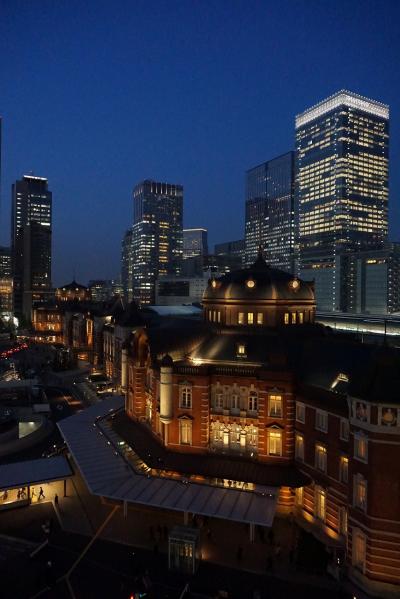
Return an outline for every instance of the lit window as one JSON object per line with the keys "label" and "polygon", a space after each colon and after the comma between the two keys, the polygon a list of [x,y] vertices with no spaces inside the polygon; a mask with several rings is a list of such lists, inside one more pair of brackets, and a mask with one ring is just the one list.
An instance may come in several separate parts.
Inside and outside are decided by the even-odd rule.
{"label": "lit window", "polygon": [[298,422],[305,423],[305,405],[301,403],[297,402],[296,403],[296,419]]}
{"label": "lit window", "polygon": [[340,422],[340,439],[345,440],[347,441],[349,438],[349,424],[348,420],[344,419],[341,419]]}
{"label": "lit window", "polygon": [[192,387],[187,385],[182,385],[180,389],[180,406],[181,408],[190,409],[192,408]]}
{"label": "lit window", "polygon": [[298,487],[300,488],[296,488],[295,493],[295,499],[296,505],[301,506],[303,506],[304,488],[302,487]]}
{"label": "lit window", "polygon": [[353,529],[352,560],[353,565],[358,569],[363,572],[365,571],[366,559],[366,538],[364,534],[360,531],[356,529]]}
{"label": "lit window", "polygon": [[257,313],[257,323],[258,325],[262,325],[263,323],[263,313]]}
{"label": "lit window", "polygon": [[354,457],[357,459],[366,463],[368,462],[368,443],[367,439],[364,434],[360,433],[356,433],[354,436]]}
{"label": "lit window", "polygon": [[315,428],[320,431],[325,432],[329,431],[328,430],[328,416],[327,412],[320,410],[317,409],[315,415]]}
{"label": "lit window", "polygon": [[268,435],[269,455],[274,456],[282,456],[282,432],[275,430],[269,430]]}
{"label": "lit window", "polygon": [[325,522],[326,512],[326,492],[320,487],[316,485],[314,492],[314,512],[316,517],[321,520]]}
{"label": "lit window", "polygon": [[319,470],[326,473],[327,469],[327,449],[323,445],[317,444],[315,447],[315,467]]}
{"label": "lit window", "polygon": [[348,482],[348,469],[349,461],[347,457],[343,456],[341,456],[340,461],[339,473],[341,482],[346,483]]}
{"label": "lit window", "polygon": [[303,324],[304,320],[304,316],[303,312],[299,312],[298,316],[299,318],[299,324]]}
{"label": "lit window", "polygon": [[240,344],[240,342],[237,346],[237,356],[242,357],[246,357],[246,348],[245,344]]}
{"label": "lit window", "polygon": [[249,411],[257,411],[258,409],[258,397],[257,392],[253,391],[251,391],[250,390],[248,403],[249,407]]}
{"label": "lit window", "polygon": [[269,416],[272,417],[277,418],[281,418],[282,416],[282,396],[280,395],[269,395]]}
{"label": "lit window", "polygon": [[245,316],[243,312],[239,312],[238,315],[238,324],[244,324],[244,316]]}
{"label": "lit window", "polygon": [[354,505],[360,509],[366,512],[367,502],[367,482],[361,474],[354,475]]}
{"label": "lit window", "polygon": [[285,313],[284,316],[284,323],[285,325],[289,324],[289,313]]}
{"label": "lit window", "polygon": [[187,419],[181,419],[179,422],[180,444],[191,445],[192,443],[192,421]]}
{"label": "lit window", "polygon": [[249,325],[255,324],[254,323],[254,313],[250,312],[248,313],[247,314],[247,321]]}
{"label": "lit window", "polygon": [[291,315],[291,322],[292,324],[296,324],[296,314],[294,311]]}
{"label": "lit window", "polygon": [[344,507],[340,507],[339,510],[339,533],[344,536],[346,536],[348,531],[348,513],[346,508]]}
{"label": "lit window", "polygon": [[300,461],[304,461],[304,438],[301,434],[296,434],[295,441],[295,457]]}

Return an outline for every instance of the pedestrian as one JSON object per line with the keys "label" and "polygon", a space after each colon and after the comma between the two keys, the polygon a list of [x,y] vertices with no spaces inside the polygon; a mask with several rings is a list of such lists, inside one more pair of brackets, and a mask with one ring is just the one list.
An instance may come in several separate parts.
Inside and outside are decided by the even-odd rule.
{"label": "pedestrian", "polygon": [[32,487],[31,492],[31,501],[33,501],[33,498],[36,496],[35,489],[36,488]]}
{"label": "pedestrian", "polygon": [[21,497],[21,490],[19,489],[17,493],[17,499],[19,500]]}
{"label": "pedestrian", "polygon": [[54,502],[56,506],[58,506],[58,502],[59,500],[57,492],[54,497]]}
{"label": "pedestrian", "polygon": [[38,500],[42,499],[42,498],[44,499],[45,497],[42,487],[40,487],[39,492]]}

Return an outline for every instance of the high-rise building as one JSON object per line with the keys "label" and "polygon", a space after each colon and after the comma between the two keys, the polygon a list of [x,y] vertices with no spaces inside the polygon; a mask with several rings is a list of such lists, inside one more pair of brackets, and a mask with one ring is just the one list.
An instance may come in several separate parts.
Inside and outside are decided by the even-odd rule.
{"label": "high-rise building", "polygon": [[132,229],[128,229],[125,233],[122,241],[121,262],[121,280],[123,291],[123,295],[128,302],[132,301],[133,295],[133,261],[132,238]]}
{"label": "high-rise building", "polygon": [[13,284],[12,275],[11,252],[9,247],[0,247],[0,313],[12,313],[12,298]]}
{"label": "high-rise building", "polygon": [[259,246],[263,247],[266,260],[272,266],[290,272],[294,271],[294,246],[295,242],[294,217],[294,156],[294,152],[290,151],[247,171],[246,182],[246,213],[245,236],[245,262],[250,265],[256,258]]}
{"label": "high-rise building", "polygon": [[132,231],[133,285],[133,298],[140,304],[154,303],[155,281],[159,275],[180,274],[183,251],[182,226],[183,216],[183,187],[179,185],[149,180],[145,180],[137,185],[133,190],[134,220]]}
{"label": "high-rise building", "polygon": [[240,239],[242,240],[237,240],[220,243],[215,245],[214,252],[216,256],[222,256],[239,257],[244,262],[245,248],[245,243],[244,239]]}
{"label": "high-rise building", "polygon": [[14,310],[15,314],[24,316],[26,320],[30,320],[32,303],[36,301],[42,301],[51,290],[51,249],[52,227],[52,193],[48,189],[48,182],[46,178],[38,177],[31,175],[26,175],[21,179],[12,185],[11,251],[14,283]]}
{"label": "high-rise building", "polygon": [[208,254],[208,234],[207,229],[201,228],[192,228],[188,229],[183,229],[183,257],[184,259],[199,255],[203,256]]}
{"label": "high-rise building", "polygon": [[317,305],[320,310],[341,310],[341,295],[338,288],[340,254],[349,251],[356,251],[382,247],[387,238],[388,224],[388,162],[389,140],[389,106],[347,91],[339,91],[296,117],[296,178],[299,272],[303,278],[315,278]]}

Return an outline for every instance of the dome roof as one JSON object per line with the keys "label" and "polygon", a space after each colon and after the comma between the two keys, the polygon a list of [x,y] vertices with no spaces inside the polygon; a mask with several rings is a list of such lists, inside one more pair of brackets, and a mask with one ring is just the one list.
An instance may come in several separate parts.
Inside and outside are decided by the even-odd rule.
{"label": "dome roof", "polygon": [[297,278],[291,274],[271,267],[267,264],[260,253],[253,266],[231,272],[217,279],[210,280],[203,297],[204,303],[210,303],[217,301],[231,300],[248,303],[266,301],[314,301],[314,287],[313,282],[308,282]]}

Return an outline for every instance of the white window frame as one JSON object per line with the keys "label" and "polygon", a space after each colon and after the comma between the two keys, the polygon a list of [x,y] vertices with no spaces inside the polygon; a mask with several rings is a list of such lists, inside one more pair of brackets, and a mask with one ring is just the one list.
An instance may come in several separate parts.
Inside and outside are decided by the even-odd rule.
{"label": "white window frame", "polygon": [[[368,438],[364,433],[360,432],[356,432],[355,434],[354,432],[354,458],[362,462],[367,464],[368,462]],[[365,456],[359,454],[359,444],[361,440],[365,445]]]}
{"label": "white window frame", "polygon": [[327,447],[319,443],[318,442],[315,446],[315,468],[321,472],[326,473],[327,473]]}
{"label": "white window frame", "polygon": [[248,402],[248,410],[252,412],[257,412],[258,410],[258,395],[257,391],[253,390],[252,389],[249,393]]}
{"label": "white window frame", "polygon": [[217,387],[215,391],[215,398],[214,402],[216,410],[217,409],[223,409],[224,407],[224,393],[222,387]]}
{"label": "white window frame", "polygon": [[339,479],[341,483],[347,484],[348,483],[349,463],[349,458],[346,456],[340,456],[339,471]]}
{"label": "white window frame", "polygon": [[346,507],[344,506],[340,506],[338,512],[338,532],[343,536],[347,536],[348,532],[348,512]]}
{"label": "white window frame", "polygon": [[[316,409],[315,412],[315,429],[322,432],[327,433],[328,431],[328,413],[324,410]],[[325,424],[322,423],[325,422]]]}
{"label": "white window frame", "polygon": [[230,405],[231,409],[239,410],[240,408],[240,394],[238,393],[233,393],[231,394],[231,398]]}
{"label": "white window frame", "polygon": [[350,440],[349,439],[349,422],[346,418],[341,418],[340,421],[340,439],[346,441]]}
{"label": "white window frame", "polygon": [[[192,445],[192,421],[189,419],[180,419],[179,422],[179,441],[181,445]],[[185,427],[185,433],[183,430]]]}
{"label": "white window frame", "polygon": [[327,521],[326,520],[326,509],[327,495],[326,490],[321,487],[317,485],[314,488],[314,514],[317,519],[323,522]]}
{"label": "white window frame", "polygon": [[[353,486],[354,498],[353,505],[365,513],[367,512],[368,492],[368,484],[366,479],[358,472],[354,477],[353,482]],[[363,488],[366,495],[363,500],[360,493],[359,495],[359,490]]]}
{"label": "white window frame", "polygon": [[[283,437],[282,430],[273,428],[268,430],[268,455],[276,457],[282,456],[283,444]],[[271,452],[271,446],[272,444],[274,445],[274,449],[277,451]],[[274,439],[273,444],[271,437]]]}
{"label": "white window frame", "polygon": [[[367,543],[366,535],[358,528],[354,528],[352,532],[353,539],[352,548],[352,562],[353,566],[365,574],[366,565]],[[357,543],[360,542],[361,546],[362,547]]]}
{"label": "white window frame", "polygon": [[180,408],[185,409],[192,409],[192,385],[184,383],[185,384],[180,384],[179,405]]}
{"label": "white window frame", "polygon": [[[282,394],[274,393],[272,393],[268,395],[268,413],[269,417],[274,418],[283,418],[283,399]],[[279,413],[275,413],[272,409],[273,406],[277,407],[279,404]]]}
{"label": "white window frame", "polygon": [[300,422],[304,424],[305,422],[305,416],[306,408],[304,403],[300,402],[296,402],[296,421]]}
{"label": "white window frame", "polygon": [[296,459],[302,462],[304,462],[304,435],[297,433],[296,432],[295,441],[295,455]]}

